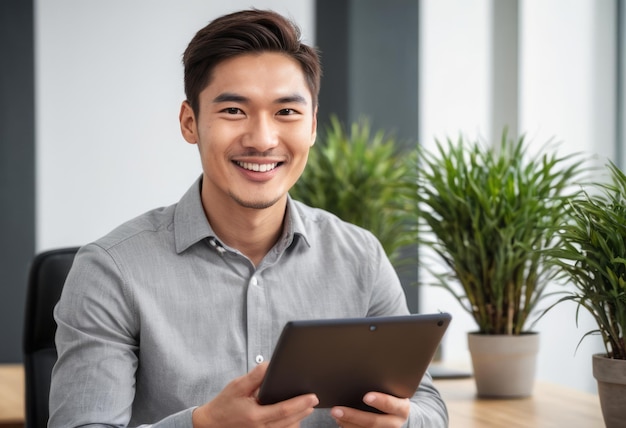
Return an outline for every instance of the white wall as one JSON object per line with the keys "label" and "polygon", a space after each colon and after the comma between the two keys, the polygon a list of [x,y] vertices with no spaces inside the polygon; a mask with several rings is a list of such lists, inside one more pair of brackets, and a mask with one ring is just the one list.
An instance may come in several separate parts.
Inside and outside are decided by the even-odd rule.
{"label": "white wall", "polygon": [[[562,152],[583,152],[594,158],[597,165],[603,165],[613,154],[615,124],[613,109],[615,104],[614,3],[607,1],[575,0],[519,0],[520,31],[519,70],[520,81],[518,113],[519,131],[525,133],[535,147],[552,138],[562,142]],[[456,137],[461,132],[471,138],[480,137],[491,139],[492,119],[488,103],[495,88],[490,86],[490,21],[492,0],[422,0],[421,5],[420,112],[420,142],[431,147],[435,138]],[[541,333],[541,346],[538,363],[538,378],[590,391],[597,390],[591,371],[591,353],[603,351],[598,338],[588,338],[575,350],[583,334],[596,327],[586,313],[581,314],[579,328],[575,322],[575,305],[564,304],[557,307],[537,323],[535,329]],[[425,287],[420,290],[422,311],[447,310],[454,314],[454,320],[444,340],[444,361],[452,365],[471,366],[465,334],[477,328],[473,320],[442,288]],[[552,285],[549,291],[561,290],[560,286]],[[542,307],[547,307],[550,300],[546,300]]]}
{"label": "white wall", "polygon": [[615,155],[616,55],[615,3],[611,1],[573,0],[549,0],[537,1],[521,1],[521,88],[520,119],[521,125],[533,139],[539,142],[554,137],[564,143],[563,149],[572,152],[583,151],[593,156],[595,165],[602,166]]}
{"label": "white wall", "polygon": [[314,40],[314,0],[292,2],[285,0],[232,0],[225,2],[200,0],[164,1],[142,0],[109,0],[95,1],[73,0],[37,0],[35,4],[36,36],[36,143],[37,150],[36,247],[38,251],[56,247],[82,244],[97,238],[122,222],[147,210],[176,202],[201,171],[196,147],[188,144],[180,136],[178,118],[180,104],[184,98],[181,58],[184,50],[196,31],[221,14],[248,7],[269,8],[293,17],[301,26],[305,41]]}
{"label": "white wall", "polygon": [[456,138],[461,131],[472,139],[480,136],[488,138],[489,125],[490,97],[489,92],[490,72],[489,68],[490,56],[488,50],[490,33],[489,13],[491,0],[421,0],[420,5],[420,68],[419,85],[420,105],[420,144],[433,147],[435,138],[444,140],[448,136]]}

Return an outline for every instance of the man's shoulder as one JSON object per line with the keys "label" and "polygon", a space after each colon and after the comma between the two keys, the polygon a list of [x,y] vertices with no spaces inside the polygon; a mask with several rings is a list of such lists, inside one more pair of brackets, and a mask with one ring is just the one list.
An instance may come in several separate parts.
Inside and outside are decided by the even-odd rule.
{"label": "man's shoulder", "polygon": [[173,222],[176,204],[165,207],[155,208],[125,222],[118,226],[107,234],[98,239],[95,243],[107,250],[124,243],[141,239],[152,239],[155,234],[169,233],[173,229],[171,226]]}

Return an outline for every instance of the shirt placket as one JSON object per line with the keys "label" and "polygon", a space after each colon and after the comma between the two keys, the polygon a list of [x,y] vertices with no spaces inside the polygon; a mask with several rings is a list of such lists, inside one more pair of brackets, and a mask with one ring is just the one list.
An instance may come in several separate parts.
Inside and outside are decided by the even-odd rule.
{"label": "shirt placket", "polygon": [[264,361],[269,359],[271,350],[270,337],[270,326],[269,311],[267,305],[267,298],[263,283],[257,272],[251,276],[248,282],[247,299],[247,312],[248,362],[248,370]]}

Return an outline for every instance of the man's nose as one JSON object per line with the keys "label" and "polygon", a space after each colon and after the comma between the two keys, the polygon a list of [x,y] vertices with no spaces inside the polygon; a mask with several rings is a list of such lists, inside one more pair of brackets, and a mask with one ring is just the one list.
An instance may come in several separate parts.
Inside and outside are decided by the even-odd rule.
{"label": "man's nose", "polygon": [[277,146],[279,139],[278,127],[273,118],[265,115],[262,115],[250,121],[250,126],[243,144],[247,147],[251,147],[260,152],[264,152]]}

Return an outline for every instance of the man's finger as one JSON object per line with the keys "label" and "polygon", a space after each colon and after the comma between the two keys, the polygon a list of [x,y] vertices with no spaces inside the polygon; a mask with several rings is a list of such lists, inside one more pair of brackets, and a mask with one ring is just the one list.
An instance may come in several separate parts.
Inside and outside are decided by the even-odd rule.
{"label": "man's finger", "polygon": [[252,396],[257,391],[261,384],[267,370],[268,363],[264,362],[255,367],[246,374],[232,381],[230,385],[235,388],[236,395],[241,396]]}
{"label": "man's finger", "polygon": [[269,425],[284,426],[288,427],[294,425],[299,426],[298,423],[303,419],[310,415],[314,411],[314,407],[318,405],[319,401],[316,395],[312,394],[307,394],[284,401],[269,405],[263,406],[265,412],[267,410],[266,421]]}
{"label": "man's finger", "polygon": [[386,414],[407,418],[410,412],[410,404],[408,399],[403,399],[380,393],[371,392],[364,395],[363,402],[366,404],[377,409]]}

